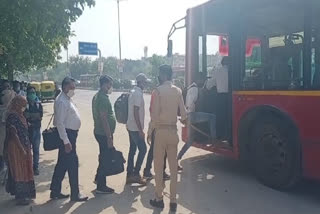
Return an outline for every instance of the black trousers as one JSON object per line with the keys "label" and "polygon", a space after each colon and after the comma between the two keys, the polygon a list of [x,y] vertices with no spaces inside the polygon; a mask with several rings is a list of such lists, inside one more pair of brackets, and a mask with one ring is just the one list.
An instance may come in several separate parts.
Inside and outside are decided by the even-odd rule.
{"label": "black trousers", "polygon": [[[148,153],[146,164],[146,166],[144,170],[144,173],[148,173],[151,172],[152,165],[153,161],[153,155],[155,136],[155,131],[153,131],[151,137],[151,143]],[[164,172],[166,169],[166,162],[167,156],[165,153],[164,164]]]}
{"label": "black trousers", "polygon": [[65,149],[63,144],[59,149],[58,159],[54,172],[52,179],[51,186],[50,188],[52,192],[57,193],[61,193],[61,188],[62,182],[65,176],[65,173],[68,172],[70,186],[71,188],[71,197],[74,198],[74,197],[78,197],[79,192],[79,188],[78,167],[79,167],[78,158],[76,151],[76,142],[78,134],[78,131],[77,131],[66,129],[68,137],[69,140],[72,145],[72,151],[69,153],[65,153]]}
{"label": "black trousers", "polygon": [[98,189],[106,187],[106,178],[105,173],[103,170],[103,164],[109,164],[107,163],[103,163],[103,161],[106,161],[110,159],[106,158],[104,158],[109,156],[112,154],[112,150],[108,148],[108,140],[106,136],[100,135],[95,134],[95,137],[99,145],[99,164],[97,170],[96,177],[95,179],[97,183],[97,187]]}

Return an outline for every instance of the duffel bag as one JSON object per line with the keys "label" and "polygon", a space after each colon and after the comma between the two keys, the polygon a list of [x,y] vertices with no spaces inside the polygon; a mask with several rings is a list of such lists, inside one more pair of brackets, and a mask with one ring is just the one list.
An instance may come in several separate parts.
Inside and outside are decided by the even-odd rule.
{"label": "duffel bag", "polygon": [[99,158],[102,158],[102,168],[105,176],[110,176],[119,174],[123,172],[124,172],[124,165],[126,161],[125,160],[123,156],[122,152],[121,152],[114,149],[108,151],[108,154],[101,154],[103,155]]}

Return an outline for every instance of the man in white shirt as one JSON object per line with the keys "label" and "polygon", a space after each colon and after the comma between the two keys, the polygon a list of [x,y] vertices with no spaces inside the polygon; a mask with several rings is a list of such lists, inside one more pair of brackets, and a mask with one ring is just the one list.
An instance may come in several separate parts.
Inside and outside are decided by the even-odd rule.
{"label": "man in white shirt", "polygon": [[73,102],[71,98],[75,95],[75,80],[71,78],[67,77],[62,81],[62,92],[58,96],[55,101],[54,106],[54,120],[53,124],[57,127],[60,137],[64,144],[59,149],[58,161],[57,162],[52,179],[50,190],[51,189],[50,199],[61,199],[70,197],[61,193],[61,185],[67,171],[68,171],[70,187],[71,187],[71,201],[85,201],[89,198],[83,196],[79,193],[78,172],[79,163],[78,162],[78,157],[76,151],[76,142],[78,134],[81,124],[80,115],[78,110]]}
{"label": "man in white shirt", "polygon": [[216,82],[214,78],[209,79],[206,81],[207,78],[204,73],[198,73],[198,76],[196,78],[196,82],[189,86],[187,93],[186,100],[186,108],[188,112],[188,118],[187,122],[188,128],[188,139],[186,143],[182,148],[178,154],[178,160],[181,160],[186,151],[190,148],[194,140],[194,135],[195,129],[194,131],[190,124],[195,124],[199,123],[208,122],[209,123],[210,131],[209,140],[211,141],[216,138],[216,115],[210,113],[202,112],[197,112],[200,110],[196,108],[198,106],[197,102],[199,102],[200,96],[200,90],[211,90],[211,88],[216,87]]}
{"label": "man in white shirt", "polygon": [[[145,157],[146,152],[146,148],[144,128],[145,108],[145,104],[143,96],[143,90],[148,80],[145,74],[140,73],[136,78],[137,85],[133,89],[129,97],[128,106],[128,120],[126,125],[129,135],[130,143],[130,147],[128,156],[127,169],[127,184],[136,183],[145,185],[147,181],[140,176],[140,172],[143,161]],[[139,153],[136,162],[134,166],[134,157],[138,147]]]}

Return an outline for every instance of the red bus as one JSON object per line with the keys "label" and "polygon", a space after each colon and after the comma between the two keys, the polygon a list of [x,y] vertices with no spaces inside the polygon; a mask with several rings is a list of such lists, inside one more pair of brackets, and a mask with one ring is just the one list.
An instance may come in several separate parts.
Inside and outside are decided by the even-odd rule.
{"label": "red bus", "polygon": [[[213,77],[220,66],[221,57],[228,55],[229,61],[227,80],[223,83],[217,79],[217,84],[228,84],[228,90],[220,93],[214,101],[208,97],[206,105],[215,105],[217,120],[217,138],[213,143],[200,137],[194,146],[236,159],[242,160],[253,169],[258,179],[267,186],[279,189],[287,189],[297,183],[302,177],[314,179],[320,179],[320,36],[320,0],[239,0],[235,1],[227,0],[213,0],[188,10],[185,20],[186,34],[186,69],[185,78],[186,86],[190,85],[193,81],[197,72],[204,72]],[[168,54],[172,53],[172,40],[168,46]],[[186,140],[186,128],[183,128],[183,140]]]}

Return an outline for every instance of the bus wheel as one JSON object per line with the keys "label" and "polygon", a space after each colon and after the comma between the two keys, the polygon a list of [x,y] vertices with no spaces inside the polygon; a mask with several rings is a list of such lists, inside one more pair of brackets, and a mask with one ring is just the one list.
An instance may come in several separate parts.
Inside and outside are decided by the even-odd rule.
{"label": "bus wheel", "polygon": [[301,173],[301,158],[300,148],[298,140],[298,135],[288,124],[283,122],[283,120],[272,117],[264,118],[255,126],[253,134],[253,150],[254,170],[257,177],[263,184],[272,188],[284,190],[294,186],[299,180]]}

